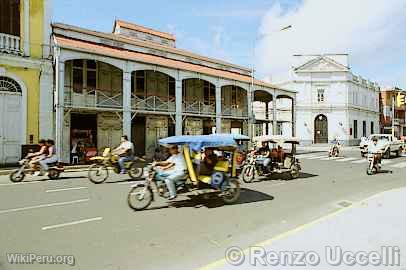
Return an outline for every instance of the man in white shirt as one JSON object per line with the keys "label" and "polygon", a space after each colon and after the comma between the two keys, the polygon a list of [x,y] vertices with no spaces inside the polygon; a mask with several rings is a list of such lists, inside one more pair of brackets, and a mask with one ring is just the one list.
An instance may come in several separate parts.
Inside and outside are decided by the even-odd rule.
{"label": "man in white shirt", "polygon": [[128,140],[128,139],[127,135],[123,135],[121,138],[121,142],[119,146],[115,149],[114,149],[112,153],[120,156],[119,161],[118,161],[121,171],[120,173],[123,174],[127,173],[124,164],[128,161],[132,161],[134,158],[134,144]]}
{"label": "man in white shirt", "polygon": [[170,196],[168,200],[172,200],[176,198],[176,184],[185,179],[187,167],[183,154],[179,152],[178,146],[174,145],[170,145],[169,152],[171,155],[166,161],[156,162],[152,166],[157,166],[155,178],[159,181],[165,181],[169,191]]}
{"label": "man in white shirt", "polygon": [[382,145],[378,143],[378,139],[377,137],[373,137],[372,140],[372,144],[371,142],[368,146],[368,153],[374,154],[377,162],[379,164],[381,164],[382,146]]}

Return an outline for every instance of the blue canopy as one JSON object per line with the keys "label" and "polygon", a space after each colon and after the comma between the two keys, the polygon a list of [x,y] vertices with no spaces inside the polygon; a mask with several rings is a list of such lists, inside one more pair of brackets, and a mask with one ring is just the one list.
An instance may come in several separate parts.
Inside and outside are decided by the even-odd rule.
{"label": "blue canopy", "polygon": [[206,147],[225,147],[232,146],[237,147],[236,138],[234,134],[214,134],[210,135],[192,135],[174,136],[158,140],[161,145],[182,145],[187,144],[194,151],[199,151]]}

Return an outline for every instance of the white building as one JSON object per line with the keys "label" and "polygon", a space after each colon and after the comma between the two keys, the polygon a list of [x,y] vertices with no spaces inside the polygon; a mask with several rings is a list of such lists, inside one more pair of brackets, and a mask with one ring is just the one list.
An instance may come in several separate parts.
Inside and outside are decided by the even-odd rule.
{"label": "white building", "polygon": [[346,145],[354,145],[359,143],[360,138],[379,131],[379,86],[352,73],[349,64],[347,54],[327,54],[323,55],[295,55],[290,81],[282,84],[286,88],[297,90],[297,115],[296,128],[297,134],[301,139],[303,145],[327,143],[337,138]]}

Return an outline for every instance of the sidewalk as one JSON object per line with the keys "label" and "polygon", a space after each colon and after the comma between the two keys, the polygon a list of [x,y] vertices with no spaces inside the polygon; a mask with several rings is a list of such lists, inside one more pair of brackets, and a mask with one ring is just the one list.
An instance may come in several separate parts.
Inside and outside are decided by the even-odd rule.
{"label": "sidewalk", "polygon": [[[69,166],[65,166],[65,171],[69,172],[86,171],[90,165],[67,165]],[[0,168],[0,176],[2,175],[6,175],[10,174],[13,170],[17,169],[19,167],[3,167],[5,168]]]}
{"label": "sidewalk", "polygon": [[[202,269],[267,269],[276,266],[276,269],[388,269],[406,270],[406,215],[403,208],[406,203],[406,188],[402,188],[384,192],[315,221],[305,225],[244,250],[244,254],[239,246],[226,250],[225,257],[230,259],[216,262]],[[303,260],[305,264],[299,264],[298,253],[305,255]],[[289,255],[298,260],[297,262],[289,261]],[[283,266],[283,261],[287,262]]]}

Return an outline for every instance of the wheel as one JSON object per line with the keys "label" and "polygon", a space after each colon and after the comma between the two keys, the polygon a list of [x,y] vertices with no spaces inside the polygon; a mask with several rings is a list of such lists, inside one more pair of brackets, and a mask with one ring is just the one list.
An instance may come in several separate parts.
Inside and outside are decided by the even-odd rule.
{"label": "wheel", "polygon": [[389,148],[384,154],[384,158],[386,159],[390,159],[391,156],[391,152]]}
{"label": "wheel", "polygon": [[94,183],[98,184],[102,183],[108,178],[109,174],[108,169],[105,165],[97,163],[95,163],[90,166],[88,170],[88,179]]}
{"label": "wheel", "polygon": [[60,172],[56,169],[49,169],[48,172],[48,176],[51,180],[55,180],[59,178],[60,174]]}
{"label": "wheel", "polygon": [[127,199],[129,207],[130,207],[135,210],[142,210],[148,207],[151,203],[153,199],[153,195],[152,191],[149,187],[143,186],[134,186],[130,191]]}
{"label": "wheel", "polygon": [[254,180],[255,176],[255,167],[252,165],[246,165],[248,166],[244,166],[242,173],[242,178],[245,183],[250,183]]}
{"label": "wheel", "polygon": [[230,179],[228,184],[224,189],[222,198],[225,204],[232,204],[236,202],[239,198],[240,194],[240,183],[235,179]]}
{"label": "wheel", "polygon": [[21,182],[25,177],[25,172],[18,169],[19,170],[14,170],[10,175],[9,177],[12,182]]}
{"label": "wheel", "polygon": [[292,179],[295,179],[299,177],[300,176],[300,172],[298,167],[296,166],[298,165],[293,165],[291,168],[290,175]]}
{"label": "wheel", "polygon": [[372,175],[373,173],[373,172],[368,166],[367,171],[367,175]]}
{"label": "wheel", "polygon": [[364,158],[366,156],[365,153],[361,152],[361,157]]}
{"label": "wheel", "polygon": [[396,157],[400,157],[403,150],[402,149],[401,147],[400,149],[398,149],[396,153]]}
{"label": "wheel", "polygon": [[137,165],[136,163],[132,163],[132,164],[128,170],[128,173],[129,175],[133,180],[138,179],[141,177],[142,177],[143,173],[143,168],[137,167]]}

